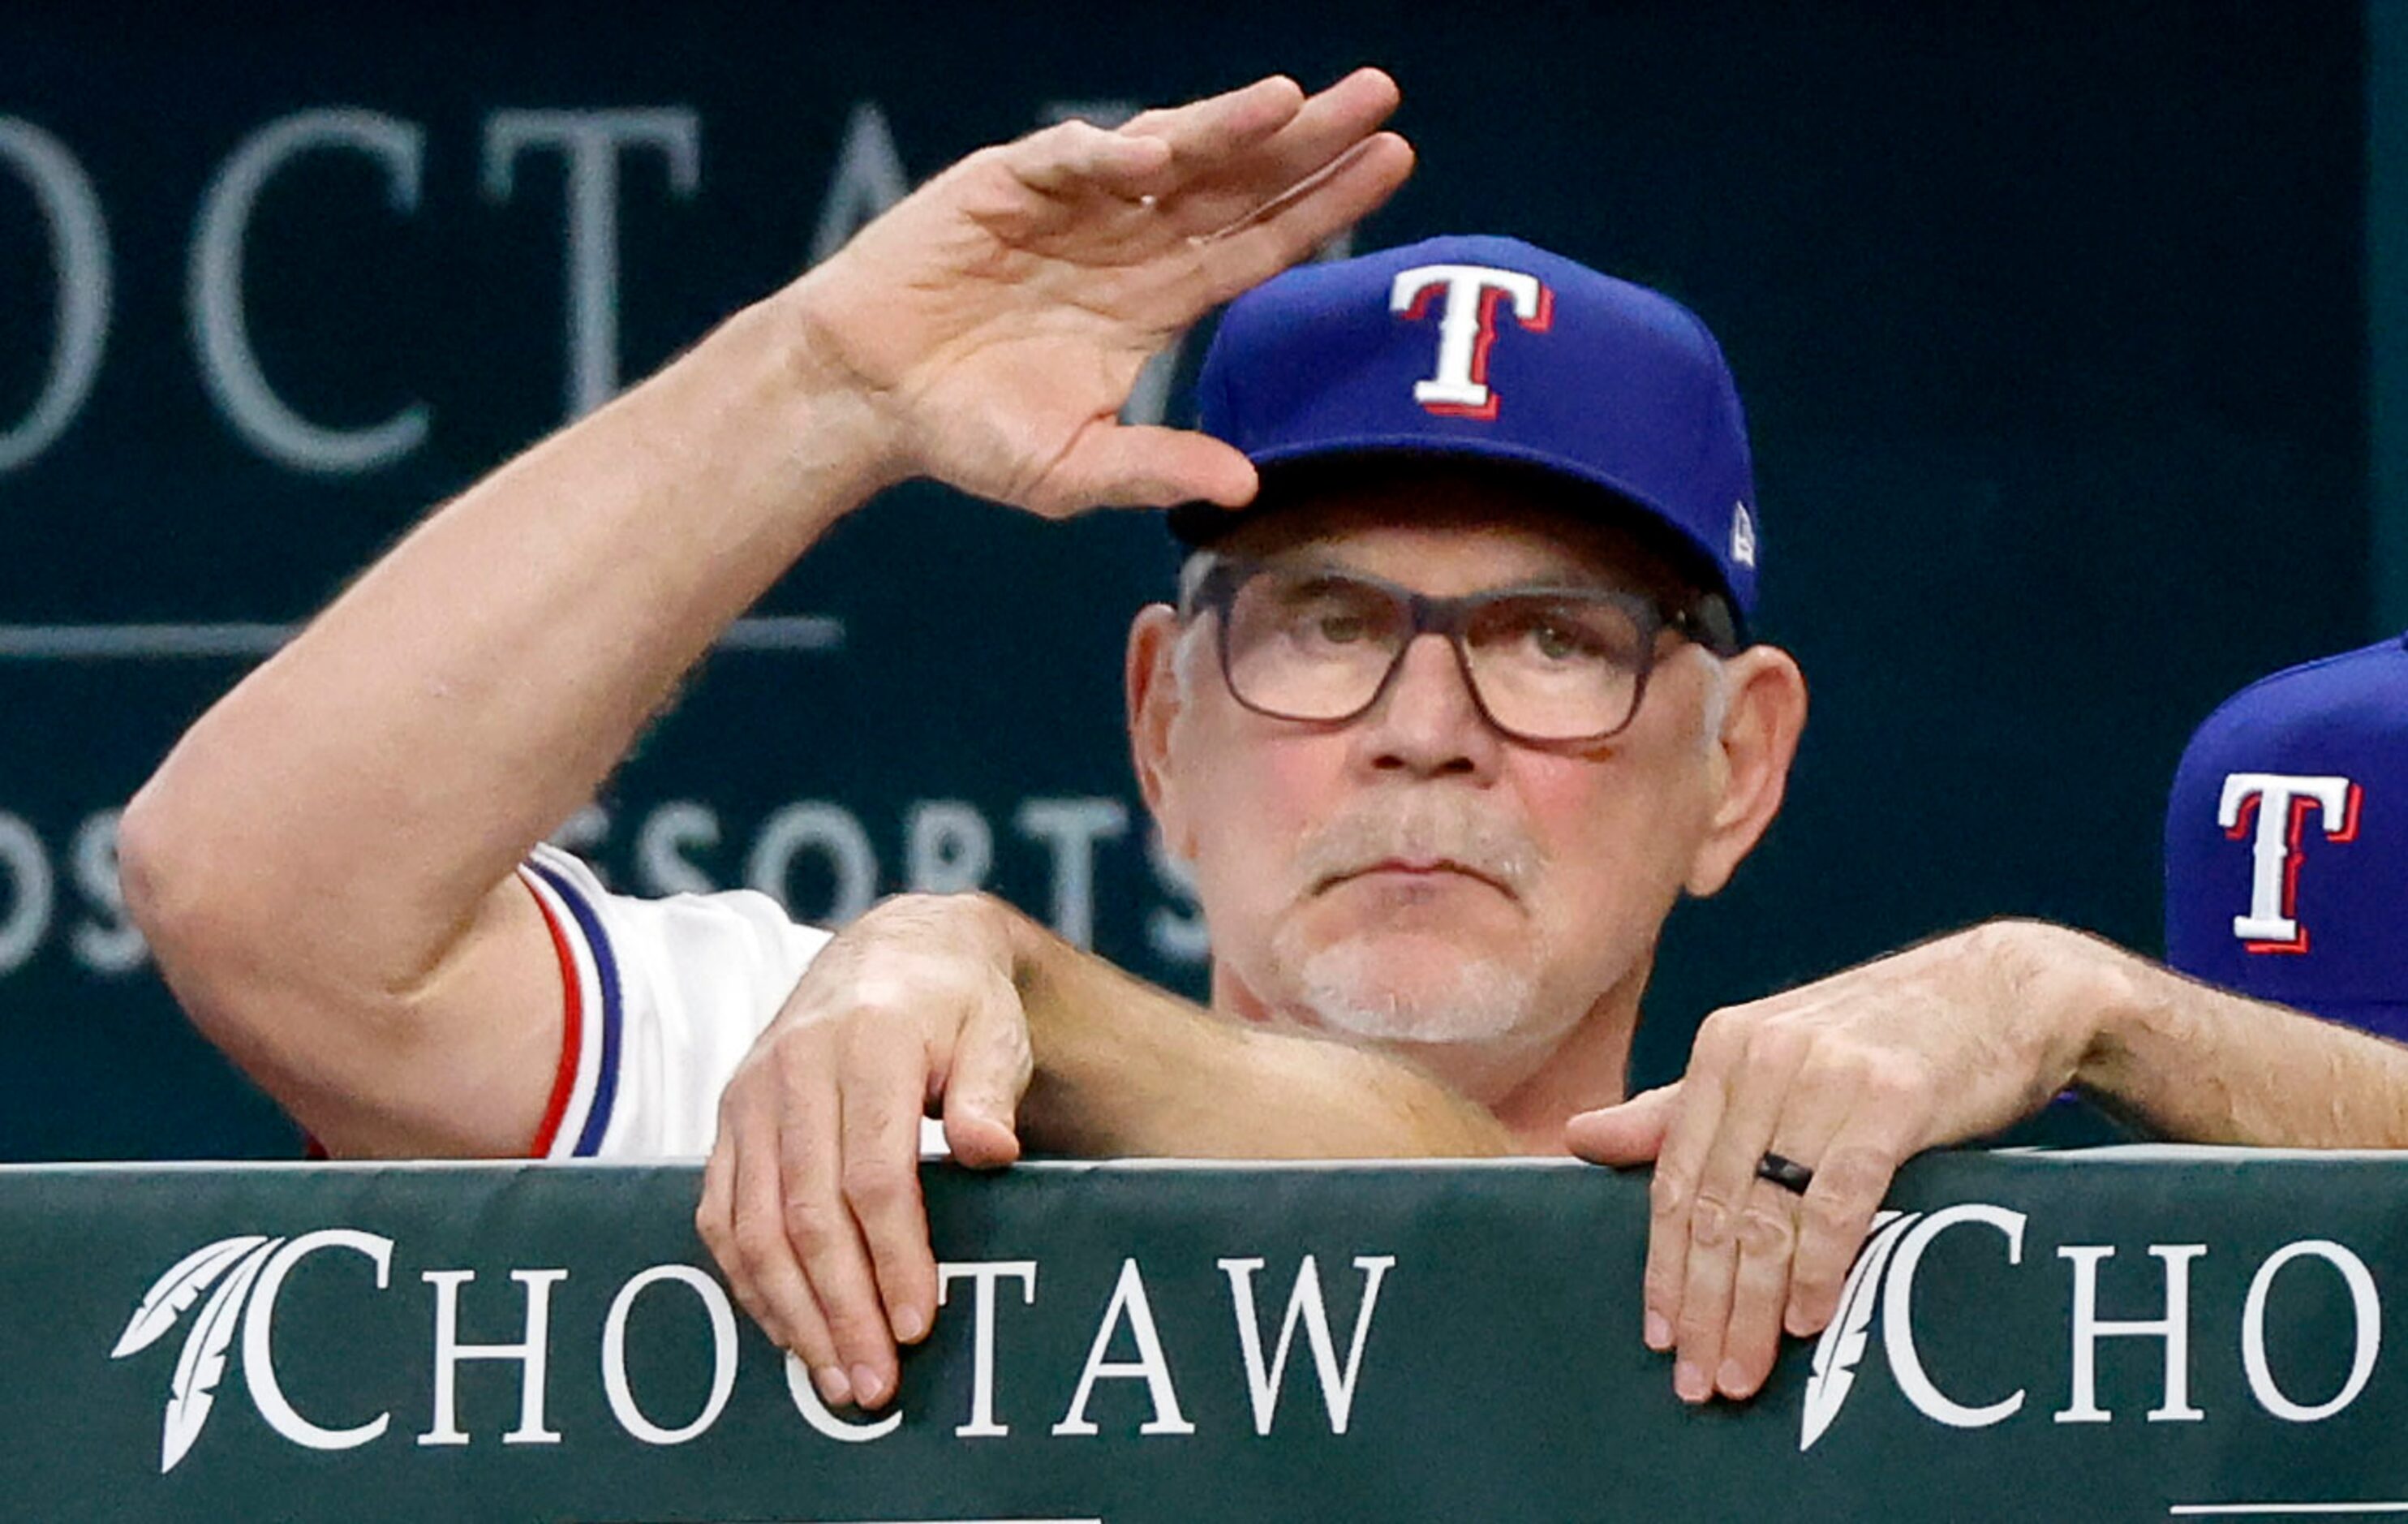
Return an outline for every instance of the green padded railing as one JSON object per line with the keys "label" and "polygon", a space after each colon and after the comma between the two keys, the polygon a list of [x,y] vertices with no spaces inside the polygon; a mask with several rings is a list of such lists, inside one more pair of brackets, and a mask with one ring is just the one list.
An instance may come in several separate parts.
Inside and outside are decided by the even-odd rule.
{"label": "green padded railing", "polygon": [[728,1301],[692,1231],[693,1170],[555,1166],[18,1167],[0,1171],[0,1514],[13,1520],[2051,1520],[2355,1517],[2408,1511],[2408,1382],[2393,1307],[2408,1303],[2408,1164],[2379,1157],[2131,1149],[2085,1155],[1940,1156],[1910,1167],[1831,1338],[1795,1345],[1754,1404],[1686,1410],[1639,1336],[1644,1180],[1571,1164],[1261,1168],[1033,1165],[986,1178],[932,1166],[925,1180],[949,1299],[932,1341],[907,1359],[897,1417],[825,1413]]}

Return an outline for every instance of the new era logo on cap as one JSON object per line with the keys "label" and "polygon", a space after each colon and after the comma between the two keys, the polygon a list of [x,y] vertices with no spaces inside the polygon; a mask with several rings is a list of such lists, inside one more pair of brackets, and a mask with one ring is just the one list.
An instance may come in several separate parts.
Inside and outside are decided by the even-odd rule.
{"label": "new era logo on cap", "polygon": [[[1697,551],[1742,615],[1753,613],[1760,541],[1743,412],[1719,346],[1696,316],[1671,299],[1512,238],[1458,236],[1288,271],[1236,300],[1223,317],[1197,386],[1200,427],[1243,450],[1258,466],[1356,453],[1404,452],[1519,462],[1605,489],[1670,525]],[[1173,531],[1198,543],[1226,529],[1233,516],[1211,510],[1172,514]]]}
{"label": "new era logo on cap", "polygon": [[2178,768],[2166,822],[2167,953],[2172,966],[2212,983],[2408,1039],[2408,637],[2283,671],[2243,689],[2200,726]]}
{"label": "new era logo on cap", "polygon": [[1756,566],[1756,554],[1754,519],[1744,502],[1734,504],[1731,520],[1729,557],[1733,564],[1752,568]]}

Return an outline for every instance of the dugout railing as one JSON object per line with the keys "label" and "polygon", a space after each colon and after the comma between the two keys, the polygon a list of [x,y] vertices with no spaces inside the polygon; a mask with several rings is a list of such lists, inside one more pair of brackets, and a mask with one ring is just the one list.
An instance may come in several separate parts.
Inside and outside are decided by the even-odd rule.
{"label": "dugout railing", "polygon": [[1640,1337],[1644,1179],[1571,1164],[1244,1168],[1154,1164],[1025,1166],[988,1178],[931,1165],[925,1184],[947,1298],[932,1340],[910,1356],[893,1414],[829,1412],[730,1301],[693,1231],[694,1170],[573,1166],[17,1167],[0,1171],[0,1458],[7,1517],[65,1520],[1831,1520],[2363,1517],[2408,1511],[2408,1366],[2394,1324],[2408,1297],[2408,1166],[2385,1157],[2127,1148],[2090,1154],[1952,1155],[1917,1161],[1900,1180],[1830,1335],[1791,1346],[1754,1403],[1686,1409]]}

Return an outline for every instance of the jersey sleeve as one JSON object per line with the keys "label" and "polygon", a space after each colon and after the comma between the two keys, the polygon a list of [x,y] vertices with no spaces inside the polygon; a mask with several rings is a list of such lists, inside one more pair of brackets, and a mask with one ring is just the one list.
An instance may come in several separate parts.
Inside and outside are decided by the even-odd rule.
{"label": "jersey sleeve", "polygon": [[548,845],[537,847],[519,872],[547,921],[563,982],[562,1051],[544,1120],[529,1149],[532,1157],[638,1159],[693,1158],[708,1154],[715,1135],[717,1099],[737,1067],[830,936],[796,923],[767,895],[743,890],[649,899],[610,893],[584,862]]}

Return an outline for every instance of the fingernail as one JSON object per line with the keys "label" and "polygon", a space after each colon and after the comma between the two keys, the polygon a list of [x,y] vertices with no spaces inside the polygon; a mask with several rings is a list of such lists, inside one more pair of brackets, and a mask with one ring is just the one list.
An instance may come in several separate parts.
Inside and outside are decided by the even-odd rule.
{"label": "fingernail", "polygon": [[899,1343],[909,1344],[916,1342],[927,1332],[926,1320],[919,1309],[910,1305],[898,1310],[894,1318],[893,1330]]}
{"label": "fingernail", "polygon": [[875,1406],[883,1400],[884,1392],[882,1378],[867,1365],[856,1365],[851,1371],[852,1387],[858,1404],[865,1407]]}
{"label": "fingernail", "polygon": [[1692,1403],[1701,1403],[1709,1397],[1711,1389],[1701,1367],[1692,1361],[1684,1360],[1676,1364],[1673,1374],[1673,1382],[1676,1394],[1682,1401]]}
{"label": "fingernail", "polygon": [[1753,1387],[1746,1373],[1736,1359],[1726,1359],[1719,1368],[1717,1383],[1724,1394],[1736,1398],[1743,1398],[1752,1392]]}
{"label": "fingernail", "polygon": [[1644,1324],[1644,1341],[1650,1349],[1660,1351],[1668,1350],[1672,1344],[1672,1331],[1668,1318],[1660,1313],[1651,1310],[1646,1315]]}
{"label": "fingernail", "polygon": [[841,1369],[831,1366],[815,1369],[812,1373],[813,1381],[824,1401],[831,1405],[846,1405],[852,1401],[852,1387]]}

